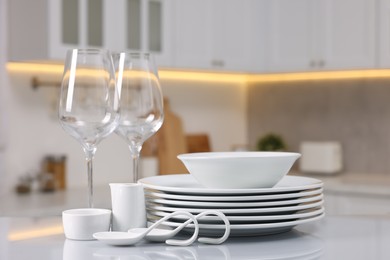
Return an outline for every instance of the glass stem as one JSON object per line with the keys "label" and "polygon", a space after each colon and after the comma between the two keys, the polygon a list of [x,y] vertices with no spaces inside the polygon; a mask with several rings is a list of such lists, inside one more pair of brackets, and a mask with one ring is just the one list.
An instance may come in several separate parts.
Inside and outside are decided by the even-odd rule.
{"label": "glass stem", "polygon": [[86,156],[87,166],[88,184],[88,206],[89,208],[93,208],[94,207],[93,198],[93,159],[95,151],[95,149],[91,151],[89,150],[85,150]]}
{"label": "glass stem", "polygon": [[134,146],[134,144],[129,146],[130,151],[132,156],[133,164],[133,183],[137,183],[139,176],[139,162],[140,152],[142,148],[142,144],[136,143]]}
{"label": "glass stem", "polygon": [[89,208],[93,208],[94,207],[93,202],[93,174],[92,176],[93,170],[93,165],[92,163],[93,159],[91,158],[87,158],[88,177],[88,206]]}
{"label": "glass stem", "polygon": [[136,183],[138,181],[139,165],[139,154],[137,155],[135,154],[131,157],[133,157],[133,183]]}

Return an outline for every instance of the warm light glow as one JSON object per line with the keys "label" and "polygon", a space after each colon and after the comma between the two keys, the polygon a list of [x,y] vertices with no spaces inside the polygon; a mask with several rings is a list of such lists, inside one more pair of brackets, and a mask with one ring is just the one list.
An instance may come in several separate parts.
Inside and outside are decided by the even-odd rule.
{"label": "warm light glow", "polygon": [[13,232],[8,235],[8,240],[10,241],[14,241],[30,239],[48,236],[61,234],[63,233],[63,229],[62,225],[55,225],[57,226],[53,226],[44,228],[29,230],[23,231]]}
{"label": "warm light glow", "polygon": [[293,81],[318,80],[333,80],[348,79],[371,78],[390,78],[390,70],[353,70],[349,71],[334,71],[312,72],[290,73],[261,74],[248,75],[247,81],[250,82],[260,83],[265,82],[270,82]]}
{"label": "warm light glow", "polygon": [[34,63],[14,62],[8,62],[7,65],[7,70],[10,72],[29,73],[50,74],[62,75],[64,70],[64,66],[63,64],[55,63]]}
{"label": "warm light glow", "polygon": [[[294,81],[321,80],[359,79],[360,78],[390,78],[390,70],[381,69],[365,70],[333,71],[311,72],[284,73],[258,74],[233,73],[223,72],[197,71],[188,71],[159,68],[159,73],[160,79],[165,80],[192,81],[215,82],[227,82],[244,84],[249,83],[260,83],[271,82]],[[59,63],[26,63],[8,62],[7,67],[9,72],[31,73],[40,74],[57,74],[58,76],[62,76],[63,70],[63,64]]]}
{"label": "warm light glow", "polygon": [[166,70],[162,69],[158,71],[161,79],[170,80],[193,81],[217,82],[222,82],[245,83],[247,76],[246,74],[230,73],[211,72],[195,71],[186,71]]}
{"label": "warm light glow", "polygon": [[[121,70],[118,72],[120,73],[115,75],[120,75],[119,78],[127,80],[132,79],[138,79],[136,80],[147,79],[156,78],[153,73],[149,71],[137,70]],[[118,85],[120,85],[123,83],[118,81]]]}

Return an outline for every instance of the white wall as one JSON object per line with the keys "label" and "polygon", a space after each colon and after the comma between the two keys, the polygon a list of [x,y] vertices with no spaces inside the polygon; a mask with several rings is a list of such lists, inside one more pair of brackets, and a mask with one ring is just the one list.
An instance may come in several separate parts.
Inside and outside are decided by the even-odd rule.
{"label": "white wall", "polygon": [[193,82],[180,82],[168,81],[162,83],[163,92],[165,96],[169,98],[172,109],[175,114],[179,115],[184,123],[185,132],[190,133],[206,133],[210,136],[211,147],[213,151],[228,151],[232,149],[232,146],[246,144],[247,140],[246,86],[235,83],[221,83],[217,84]]}
{"label": "white wall", "polygon": [[6,140],[5,126],[6,122],[5,115],[5,111],[6,107],[5,104],[6,98],[5,100],[7,81],[6,75],[5,65],[7,58],[6,54],[7,52],[7,6],[7,0],[0,0],[0,194],[4,192],[5,188],[5,165],[4,152],[6,144],[5,138]]}
{"label": "white wall", "polygon": [[[83,151],[78,143],[61,129],[56,116],[56,101],[58,94],[58,89],[49,87],[33,90],[30,86],[30,80],[32,75],[11,73],[9,91],[7,98],[7,111],[9,111],[8,136],[7,165],[8,187],[12,188],[16,183],[19,175],[39,172],[41,159],[48,154],[66,154],[68,158],[68,186],[86,186],[86,168]],[[246,94],[246,88],[235,83],[223,84],[213,84],[186,82],[163,81],[162,86],[165,96],[169,98],[172,111],[181,117],[186,133],[208,133],[213,151],[223,151],[230,150],[233,145],[247,143]],[[125,143],[117,135],[112,135],[99,145],[95,158],[94,181],[96,185],[105,184],[111,182],[130,181],[131,163],[129,151]]]}

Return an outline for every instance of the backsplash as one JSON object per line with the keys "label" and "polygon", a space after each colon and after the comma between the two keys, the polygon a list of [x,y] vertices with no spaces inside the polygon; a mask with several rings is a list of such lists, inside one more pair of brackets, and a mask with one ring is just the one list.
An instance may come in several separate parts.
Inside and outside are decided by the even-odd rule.
{"label": "backsplash", "polygon": [[[4,156],[4,163],[0,163],[0,181],[0,185],[4,183],[8,190],[13,189],[21,176],[39,172],[43,158],[49,155],[59,156],[67,155],[67,183],[69,188],[80,186],[86,187],[86,166],[83,152],[80,145],[75,140],[62,130],[57,118],[57,102],[59,88],[45,87],[34,90],[30,87],[32,75],[19,73],[9,73],[9,84],[3,85],[6,103],[3,109],[7,116],[7,121],[5,125],[6,150]],[[211,149],[215,151],[223,151],[230,150],[234,145],[245,144],[247,140],[246,101],[246,88],[236,83],[218,83],[179,81],[167,81],[161,81],[164,95],[169,99],[172,111],[181,118],[186,133],[204,133],[209,136]],[[94,184],[99,185],[105,185],[111,182],[126,182],[131,180],[131,171],[132,167],[130,153],[126,144],[117,136],[113,134],[99,144],[94,163]],[[6,176],[2,176],[1,166],[5,168]]]}
{"label": "backsplash", "polygon": [[299,151],[299,146],[302,141],[337,141],[341,143],[343,151],[344,172],[381,173],[390,173],[390,79],[369,79],[359,80],[339,80],[305,81],[253,84],[248,87],[248,142],[254,147],[259,137],[270,132],[277,133],[284,138],[290,151]]}

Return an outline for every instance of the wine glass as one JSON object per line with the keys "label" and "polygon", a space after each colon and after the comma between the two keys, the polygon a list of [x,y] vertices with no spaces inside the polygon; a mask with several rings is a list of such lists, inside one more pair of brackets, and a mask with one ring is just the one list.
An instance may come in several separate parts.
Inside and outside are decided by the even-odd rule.
{"label": "wine glass", "polygon": [[121,114],[118,126],[115,131],[118,135],[125,139],[129,147],[133,162],[133,183],[137,182],[138,178],[139,164],[139,158],[143,143],[146,140],[159,130],[163,122],[164,115],[163,106],[163,97],[159,81],[157,69],[152,56],[150,53],[139,53],[123,52],[118,54],[113,55],[116,72],[118,89],[121,109]]}
{"label": "wine glass", "polygon": [[74,49],[67,52],[61,88],[59,107],[59,121],[64,130],[73,137],[81,144],[86,156],[88,179],[88,206],[93,208],[93,199],[92,162],[98,144],[101,140],[114,131],[118,123],[119,117],[119,99],[118,92],[115,81],[115,73],[110,51],[98,49]]}

